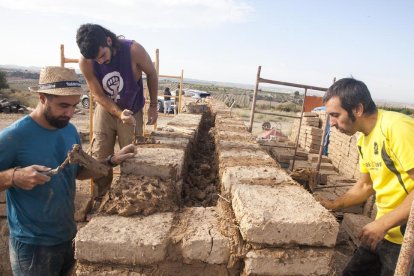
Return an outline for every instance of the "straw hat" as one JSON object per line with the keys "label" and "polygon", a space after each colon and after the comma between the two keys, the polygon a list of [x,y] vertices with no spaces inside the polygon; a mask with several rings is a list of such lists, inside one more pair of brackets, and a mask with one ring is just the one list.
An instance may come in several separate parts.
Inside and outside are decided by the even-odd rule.
{"label": "straw hat", "polygon": [[83,93],[79,79],[74,70],[69,68],[54,66],[48,66],[41,69],[40,74],[39,80],[39,84],[40,85],[29,87],[29,91],[61,96],[74,95],[82,95]]}

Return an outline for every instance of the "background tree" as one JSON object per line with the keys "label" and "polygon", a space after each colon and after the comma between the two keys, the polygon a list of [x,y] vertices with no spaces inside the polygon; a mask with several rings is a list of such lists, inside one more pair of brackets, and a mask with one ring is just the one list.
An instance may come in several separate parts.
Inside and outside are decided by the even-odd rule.
{"label": "background tree", "polygon": [[300,98],[300,92],[299,91],[295,91],[294,94],[294,98],[296,99]]}
{"label": "background tree", "polygon": [[7,82],[6,75],[6,73],[2,71],[0,71],[0,89],[7,88],[9,88],[9,86]]}

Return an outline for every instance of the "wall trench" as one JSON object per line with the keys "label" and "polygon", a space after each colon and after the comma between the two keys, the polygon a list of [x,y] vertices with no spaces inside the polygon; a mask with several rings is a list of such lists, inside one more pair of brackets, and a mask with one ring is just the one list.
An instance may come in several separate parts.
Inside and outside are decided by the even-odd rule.
{"label": "wall trench", "polygon": [[214,119],[210,110],[202,114],[202,116],[197,137],[189,154],[186,162],[188,167],[186,175],[183,176],[183,191],[182,193],[183,205],[187,207],[208,207],[215,206],[217,202],[219,190],[219,183],[217,167],[215,159],[215,151],[214,134],[213,130],[214,126]]}

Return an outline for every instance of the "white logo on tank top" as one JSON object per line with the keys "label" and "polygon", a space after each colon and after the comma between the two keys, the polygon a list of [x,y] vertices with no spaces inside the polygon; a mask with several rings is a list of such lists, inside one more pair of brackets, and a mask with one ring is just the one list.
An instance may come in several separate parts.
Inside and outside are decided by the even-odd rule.
{"label": "white logo on tank top", "polygon": [[122,78],[120,73],[116,71],[106,74],[102,80],[102,84],[104,89],[110,96],[113,101],[116,102],[120,99],[120,94],[123,88],[124,84],[123,78]]}

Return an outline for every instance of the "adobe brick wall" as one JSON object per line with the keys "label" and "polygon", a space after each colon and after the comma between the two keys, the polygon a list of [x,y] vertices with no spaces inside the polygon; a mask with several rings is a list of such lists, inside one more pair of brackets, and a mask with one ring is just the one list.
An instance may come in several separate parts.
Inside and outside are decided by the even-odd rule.
{"label": "adobe brick wall", "polygon": [[[359,159],[356,144],[358,133],[352,136],[349,136],[340,132],[334,128],[331,128],[328,149],[328,156],[337,171],[342,175],[348,178],[355,179],[359,179],[359,168],[358,163]],[[326,115],[325,111],[319,111],[317,112],[311,112],[305,113],[302,121],[302,125],[299,138],[299,146],[310,153],[318,154],[322,140],[323,130],[326,120]],[[292,132],[289,138],[291,141],[295,141],[299,127],[299,119],[296,119],[292,126]],[[318,125],[316,123],[315,118],[320,121]],[[314,118],[310,122],[309,118]]]}
{"label": "adobe brick wall", "polygon": [[[334,217],[325,209],[304,189],[293,180],[252,138],[239,118],[231,116],[227,107],[213,100],[210,104],[211,114],[202,116],[214,116],[215,161],[217,165],[220,188],[220,205],[209,207],[195,207],[154,213],[147,216],[137,215],[126,217],[115,215],[95,215],[89,223],[80,230],[76,238],[76,256],[78,260],[77,275],[123,274],[134,273],[149,274],[153,273],[191,275],[286,275],[289,270],[298,275],[323,275],[329,273],[333,250],[339,226]],[[180,194],[179,185],[188,169],[190,145],[196,143],[201,115],[179,115],[159,134],[155,132],[153,137],[162,137],[162,143],[148,146],[140,145],[137,157],[127,162],[121,169],[121,178],[134,179],[137,185],[142,185],[139,177],[164,180],[163,185],[172,185],[174,191]],[[186,136],[184,140],[176,141],[180,135]],[[160,154],[166,148],[165,155]]]}

